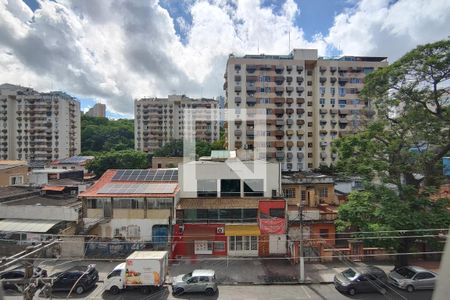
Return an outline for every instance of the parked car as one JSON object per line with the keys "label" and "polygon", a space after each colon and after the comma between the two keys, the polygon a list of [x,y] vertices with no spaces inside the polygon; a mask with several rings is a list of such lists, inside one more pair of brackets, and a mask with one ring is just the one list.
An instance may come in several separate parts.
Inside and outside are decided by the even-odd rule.
{"label": "parked car", "polygon": [[383,293],[386,291],[387,277],[386,273],[381,269],[377,267],[373,266],[363,266],[365,267],[350,268],[334,276],[334,280],[335,288],[341,292],[345,292],[351,295],[355,295],[356,293],[369,292],[379,292]]}
{"label": "parked car", "polygon": [[74,292],[79,295],[95,286],[99,278],[98,273],[95,267],[95,263],[87,266],[75,266],[63,272],[59,272],[52,275],[51,277],[56,278],[53,282],[52,289],[54,291],[69,291],[73,288]]}
{"label": "parked car", "polygon": [[[25,269],[23,268],[17,268],[17,269],[6,271],[0,274],[0,279],[21,279],[25,277]],[[45,277],[47,277],[47,272],[46,270],[39,267],[34,267],[33,272],[32,278]],[[7,289],[18,290],[20,285],[19,286],[16,282],[12,282],[5,281],[4,280],[2,285],[5,290]]]}
{"label": "parked car", "polygon": [[215,270],[203,270],[199,269],[187,274],[180,275],[173,278],[172,287],[172,291],[174,295],[180,295],[186,292],[203,292],[207,295],[210,296],[214,295],[217,291],[217,286],[215,274]]}
{"label": "parked car", "polygon": [[401,289],[405,289],[409,292],[413,292],[414,290],[425,289],[433,289],[437,278],[438,274],[420,267],[414,266],[405,266],[394,269],[390,272],[388,277],[388,282],[397,287]]}

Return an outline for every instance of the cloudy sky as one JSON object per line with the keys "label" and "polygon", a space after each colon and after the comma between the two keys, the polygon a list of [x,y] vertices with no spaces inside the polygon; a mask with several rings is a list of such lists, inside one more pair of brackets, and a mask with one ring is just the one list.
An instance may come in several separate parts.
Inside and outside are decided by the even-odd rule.
{"label": "cloudy sky", "polygon": [[79,98],[84,109],[99,101],[107,104],[110,116],[132,117],[134,98],[181,93],[194,97],[215,97],[223,94],[223,75],[228,54],[233,53],[238,55],[259,53],[274,54],[287,54],[291,48],[317,48],[320,55],[328,56],[343,55],[364,55],[387,56],[391,62],[419,44],[435,41],[450,36],[450,1],[446,0],[272,0],[89,0],[0,0],[0,83],[6,82],[30,86],[38,90],[63,90]]}

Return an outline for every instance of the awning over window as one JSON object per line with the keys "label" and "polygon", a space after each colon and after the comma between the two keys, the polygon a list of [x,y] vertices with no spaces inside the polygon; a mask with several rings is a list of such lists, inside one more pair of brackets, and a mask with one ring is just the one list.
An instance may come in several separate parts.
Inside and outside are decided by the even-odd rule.
{"label": "awning over window", "polygon": [[18,219],[4,219],[0,221],[0,231],[13,232],[29,232],[44,233],[50,230],[52,227],[61,222],[60,220],[40,220]]}
{"label": "awning over window", "polygon": [[259,236],[261,233],[259,228],[258,225],[225,225],[225,236]]}

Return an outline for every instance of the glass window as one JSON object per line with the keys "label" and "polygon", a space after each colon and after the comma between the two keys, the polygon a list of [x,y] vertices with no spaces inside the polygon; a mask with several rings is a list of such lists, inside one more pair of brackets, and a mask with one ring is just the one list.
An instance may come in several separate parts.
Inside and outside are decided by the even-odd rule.
{"label": "glass window", "polygon": [[257,221],[257,209],[243,209],[243,220],[241,221],[246,222],[253,223]]}
{"label": "glass window", "polygon": [[116,277],[120,276],[121,274],[121,270],[115,270],[111,272],[107,277],[107,278]]}
{"label": "glass window", "polygon": [[114,198],[113,201],[113,207],[119,209],[143,209],[144,207],[144,199],[140,198]]}
{"label": "glass window", "polygon": [[285,218],[285,209],[283,208],[270,208],[269,213],[270,217]]}
{"label": "glass window", "polygon": [[296,197],[295,192],[295,188],[288,188],[283,190],[284,194],[285,197],[288,198],[294,198]]}
{"label": "glass window", "polygon": [[197,183],[197,196],[200,197],[216,197],[217,195],[217,181],[215,180],[198,180]]}
{"label": "glass window", "polygon": [[346,93],[345,88],[341,87],[339,89],[339,96],[345,96]]}
{"label": "glass window", "polygon": [[221,197],[239,197],[240,195],[240,180],[238,179],[227,179],[225,180],[221,180]]}
{"label": "glass window", "polygon": [[214,251],[225,251],[225,242],[221,241],[215,241],[214,244]]}
{"label": "glass window", "polygon": [[259,249],[257,247],[257,236],[252,236],[250,237],[251,239],[251,250],[255,250]]}
{"label": "glass window", "polygon": [[240,236],[236,236],[236,251],[238,251],[242,250],[242,238],[244,237]]}
{"label": "glass window", "polygon": [[199,282],[209,282],[209,277],[205,276],[200,276],[199,278]]}
{"label": "glass window", "polygon": [[328,188],[324,187],[325,188],[321,188],[320,191],[320,197],[328,197]]}
{"label": "glass window", "polygon": [[248,236],[243,236],[243,250],[249,250],[250,248],[250,237]]}
{"label": "glass window", "polygon": [[325,104],[325,98],[320,98],[320,104],[323,105]]}
{"label": "glass window", "polygon": [[325,87],[320,87],[319,90],[320,88],[320,92],[321,96],[324,96],[325,92]]}
{"label": "glass window", "polygon": [[335,100],[333,97],[331,100],[330,98],[330,103],[331,105],[335,105]]}
{"label": "glass window", "polygon": [[335,93],[335,89],[336,88],[332,87],[330,89],[331,96],[332,94],[334,97]]}
{"label": "glass window", "polygon": [[247,196],[263,196],[264,194],[264,180],[262,179],[247,179],[249,180],[244,180],[244,195]]}

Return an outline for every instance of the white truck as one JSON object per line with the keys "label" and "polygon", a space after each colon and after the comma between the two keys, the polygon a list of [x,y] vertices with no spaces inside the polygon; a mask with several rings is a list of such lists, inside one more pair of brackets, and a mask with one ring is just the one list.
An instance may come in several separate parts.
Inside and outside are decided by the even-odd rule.
{"label": "white truck", "polygon": [[168,251],[136,251],[127,257],[125,263],[121,263],[114,268],[112,272],[108,274],[107,278],[104,283],[104,289],[113,294],[117,294],[122,290],[129,288],[140,288],[143,293],[148,293],[157,288],[163,286],[168,270]]}

